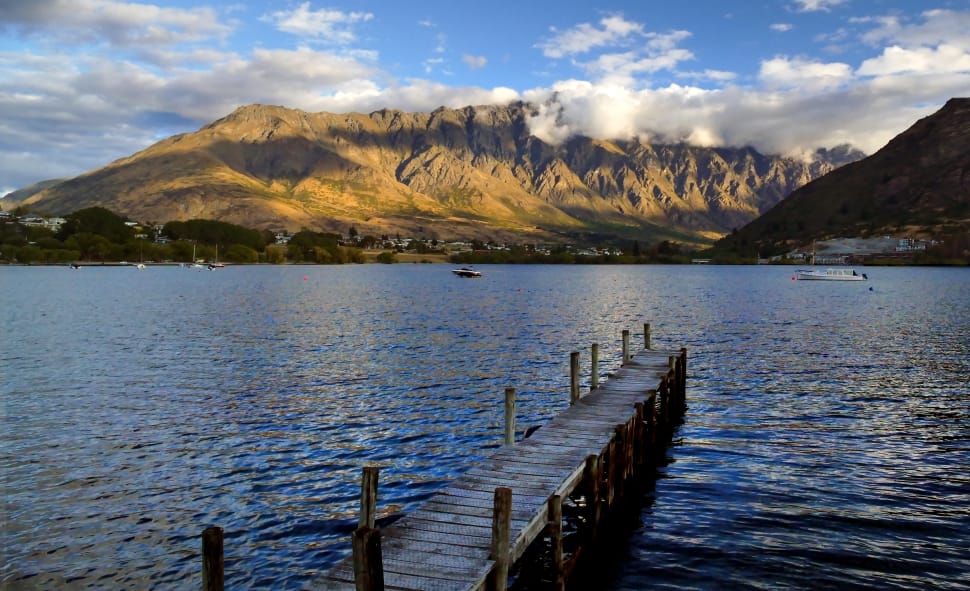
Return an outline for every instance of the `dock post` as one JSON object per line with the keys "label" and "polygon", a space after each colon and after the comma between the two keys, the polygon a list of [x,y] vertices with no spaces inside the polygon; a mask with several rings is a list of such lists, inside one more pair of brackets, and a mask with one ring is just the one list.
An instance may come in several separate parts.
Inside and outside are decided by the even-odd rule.
{"label": "dock post", "polygon": [[630,362],[631,358],[630,353],[630,331],[625,329],[622,332],[622,365],[626,365]]}
{"label": "dock post", "polygon": [[550,538],[553,588],[557,591],[565,591],[565,570],[562,525],[562,506],[561,495],[552,495],[548,501],[548,534]]}
{"label": "dock post", "polygon": [[377,486],[378,487],[379,468],[375,467],[364,467],[362,475],[361,485],[360,508],[358,523],[358,527],[375,528],[376,518]]}
{"label": "dock post", "polygon": [[644,349],[651,349],[651,327],[649,323],[644,323]]}
{"label": "dock post", "polygon": [[591,347],[591,378],[590,389],[594,390],[598,388],[599,374],[598,370],[599,362],[599,343],[593,343]]}
{"label": "dock post", "polygon": [[514,445],[515,441],[515,416],[516,412],[515,403],[515,388],[506,388],[505,391],[505,445]]}
{"label": "dock post", "polygon": [[602,512],[602,490],[601,486],[602,474],[602,466],[599,455],[591,454],[586,457],[584,473],[587,489],[586,493],[587,521],[589,527],[588,538],[592,545],[598,538]]}
{"label": "dock post", "polygon": [[657,423],[659,432],[661,439],[657,441],[658,445],[666,435],[669,423],[669,408],[670,404],[669,395],[669,384],[668,375],[661,378],[658,390],[659,400],[659,410]]}
{"label": "dock post", "polygon": [[608,451],[607,464],[605,468],[606,476],[606,489],[603,494],[605,501],[605,505],[608,517],[610,511],[612,511],[616,490],[618,474],[617,465],[618,467],[618,443],[614,437],[607,446]]}
{"label": "dock post", "polygon": [[355,582],[357,591],[383,591],[384,587],[380,530],[376,528],[376,508],[379,467],[364,467],[362,472],[360,506],[357,529],[352,533],[352,545]]}
{"label": "dock post", "polygon": [[512,492],[510,488],[504,487],[495,488],[494,496],[491,549],[489,558],[496,562],[490,575],[488,588],[493,591],[506,591],[508,584],[508,576],[510,565],[511,506],[512,502]]}
{"label": "dock post", "polygon": [[644,402],[636,402],[634,406],[635,410],[635,418],[633,434],[633,470],[635,478],[639,478],[640,469],[644,462],[643,461],[646,435],[645,406]]}
{"label": "dock post", "polygon": [[687,372],[687,347],[682,347],[680,351],[681,367],[681,401],[686,408],[686,394]]}
{"label": "dock post", "polygon": [[224,535],[221,527],[212,526],[205,529],[202,534],[202,550],[203,554],[202,575],[202,591],[224,591]]}
{"label": "dock post", "polygon": [[357,528],[353,533],[352,540],[353,562],[356,591],[384,591],[384,585],[380,531],[379,529],[363,526]]}
{"label": "dock post", "polygon": [[575,404],[580,399],[579,378],[579,352],[572,352],[570,355],[570,405]]}
{"label": "dock post", "polygon": [[657,390],[648,390],[647,394],[646,411],[646,421],[649,431],[648,442],[652,455],[654,447],[657,443],[657,430],[658,426],[657,413]]}
{"label": "dock post", "polygon": [[617,424],[614,428],[614,438],[616,442],[616,463],[614,489],[614,494],[616,499],[622,499],[625,494],[625,488],[627,471],[628,467],[626,449],[626,424]]}

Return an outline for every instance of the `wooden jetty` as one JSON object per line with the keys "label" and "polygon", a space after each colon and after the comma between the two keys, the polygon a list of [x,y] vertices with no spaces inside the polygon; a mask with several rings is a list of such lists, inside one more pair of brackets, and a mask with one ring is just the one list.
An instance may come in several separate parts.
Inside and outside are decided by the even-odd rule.
{"label": "wooden jetty", "polygon": [[[592,347],[591,391],[581,396],[579,390],[579,352],[571,353],[570,406],[525,439],[514,442],[514,389],[506,390],[506,444],[427,501],[422,507],[381,530],[375,527],[378,469],[364,468],[359,526],[352,536],[352,553],[309,587],[327,590],[456,590],[507,589],[510,568],[535,544],[549,544],[550,566],[545,578],[557,589],[564,589],[576,563],[601,534],[611,515],[658,453],[662,452],[685,407],[687,351],[660,351],[650,348],[650,327],[644,324],[644,349],[630,354],[629,331],[623,331],[622,367],[601,384],[598,378],[598,344]],[[563,502],[579,510],[579,543],[570,543],[571,551],[567,557],[563,541]]]}

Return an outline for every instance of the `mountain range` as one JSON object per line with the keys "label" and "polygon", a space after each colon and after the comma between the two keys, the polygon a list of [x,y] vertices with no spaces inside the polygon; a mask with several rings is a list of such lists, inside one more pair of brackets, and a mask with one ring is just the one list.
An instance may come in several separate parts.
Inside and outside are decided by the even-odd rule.
{"label": "mountain range", "polygon": [[21,202],[36,211],[61,215],[97,205],[139,221],[154,222],[207,218],[260,229],[346,231],[353,226],[362,234],[395,234],[450,239],[566,241],[579,238],[670,239],[691,243],[707,243],[749,223],[803,185],[865,155],[847,146],[817,151],[810,160],[762,154],[751,148],[710,148],[687,145],[574,137],[557,146],[529,134],[529,120],[536,108],[523,102],[506,106],[479,106],[420,113],[382,110],[366,114],[310,113],[278,106],[248,105],[196,131],[167,138],[137,153],[72,179],[42,183],[18,192]]}
{"label": "mountain range", "polygon": [[952,98],[937,112],[916,122],[873,155],[830,172],[798,189],[763,215],[717,242],[714,249],[744,256],[756,254],[778,254],[812,241],[838,237],[869,237],[885,235],[934,239],[970,236],[970,98]]}

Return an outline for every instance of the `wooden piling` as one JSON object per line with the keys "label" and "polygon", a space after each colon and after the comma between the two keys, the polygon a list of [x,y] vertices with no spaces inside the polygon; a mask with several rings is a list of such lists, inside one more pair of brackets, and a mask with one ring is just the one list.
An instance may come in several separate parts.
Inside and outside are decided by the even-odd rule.
{"label": "wooden piling", "polygon": [[550,542],[552,573],[552,588],[558,591],[565,591],[565,570],[562,521],[562,501],[560,495],[552,495],[548,502],[548,509],[547,528]]}
{"label": "wooden piling", "polygon": [[651,346],[651,327],[649,323],[644,323],[644,349],[650,350]]}
{"label": "wooden piling", "polygon": [[680,398],[682,402],[686,402],[687,398],[687,347],[680,347]]}
{"label": "wooden piling", "polygon": [[627,461],[627,452],[626,429],[624,424],[619,424],[614,427],[614,439],[616,442],[615,465],[614,500],[621,498],[625,495],[625,490],[627,471],[628,466]]}
{"label": "wooden piling", "polygon": [[634,410],[635,423],[633,439],[633,462],[634,472],[638,473],[640,468],[644,462],[644,453],[647,447],[647,430],[645,416],[645,402],[636,402],[634,406]]}
{"label": "wooden piling", "polygon": [[515,416],[516,412],[515,399],[515,388],[505,388],[505,436],[504,441],[505,445],[514,445],[515,441]]}
{"label": "wooden piling", "polygon": [[497,487],[494,492],[491,548],[489,558],[495,562],[489,578],[489,590],[494,591],[506,591],[508,583],[508,575],[510,567],[510,549],[512,490],[506,487]]}
{"label": "wooden piling", "polygon": [[352,539],[353,565],[356,591],[384,591],[384,577],[380,529],[363,526],[358,528],[353,532]]}
{"label": "wooden piling", "polygon": [[622,332],[622,365],[626,365],[630,362],[631,358],[630,351],[630,331],[625,329]]}
{"label": "wooden piling", "polygon": [[658,441],[657,432],[657,390],[648,390],[647,395],[646,410],[646,423],[649,431],[648,440],[651,450],[655,447]]}
{"label": "wooden piling", "polygon": [[590,544],[594,544],[598,536],[602,513],[602,465],[600,456],[592,454],[586,457],[584,473],[587,516],[588,531],[587,536]]}
{"label": "wooden piling", "polygon": [[669,410],[670,406],[669,399],[669,383],[668,376],[665,375],[660,382],[658,390],[659,401],[658,422],[658,427],[662,438],[666,436],[667,429],[669,422]]}
{"label": "wooden piling", "polygon": [[580,373],[579,362],[580,352],[572,352],[570,355],[570,405],[575,404],[580,398],[579,373]]}
{"label": "wooden piling", "polygon": [[605,468],[605,480],[606,490],[604,491],[605,507],[607,512],[612,510],[616,493],[618,474],[618,453],[617,449],[618,445],[618,441],[613,437],[608,445],[607,460]]}
{"label": "wooden piling", "polygon": [[599,384],[599,344],[594,342],[591,346],[591,370],[590,389],[593,390],[597,389]]}
{"label": "wooden piling", "polygon": [[205,529],[202,535],[202,552],[203,556],[202,573],[202,591],[224,591],[224,533],[221,527],[212,526]]}
{"label": "wooden piling", "polygon": [[360,503],[360,509],[358,523],[358,527],[375,528],[376,518],[377,491],[379,475],[379,468],[375,467],[364,467],[362,473]]}

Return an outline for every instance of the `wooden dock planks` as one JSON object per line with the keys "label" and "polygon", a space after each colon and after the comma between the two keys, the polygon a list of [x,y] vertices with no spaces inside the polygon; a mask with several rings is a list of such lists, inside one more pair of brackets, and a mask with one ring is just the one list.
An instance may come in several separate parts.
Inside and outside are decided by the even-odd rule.
{"label": "wooden dock planks", "polygon": [[[493,500],[496,488],[505,487],[512,490],[510,559],[513,564],[546,528],[549,511],[547,501],[555,494],[565,499],[583,481],[587,468],[587,457],[610,453],[612,446],[626,451],[625,442],[616,442],[618,425],[633,425],[635,404],[644,402],[648,391],[657,389],[672,374],[671,358],[683,353],[645,349],[630,357],[627,363],[594,390],[579,399],[525,439],[512,446],[505,445],[431,498],[422,507],[380,532],[384,588],[407,590],[471,590],[487,588],[489,575],[495,563],[490,557],[492,544]],[[355,589],[353,558],[348,556],[310,587],[314,589]]]}

